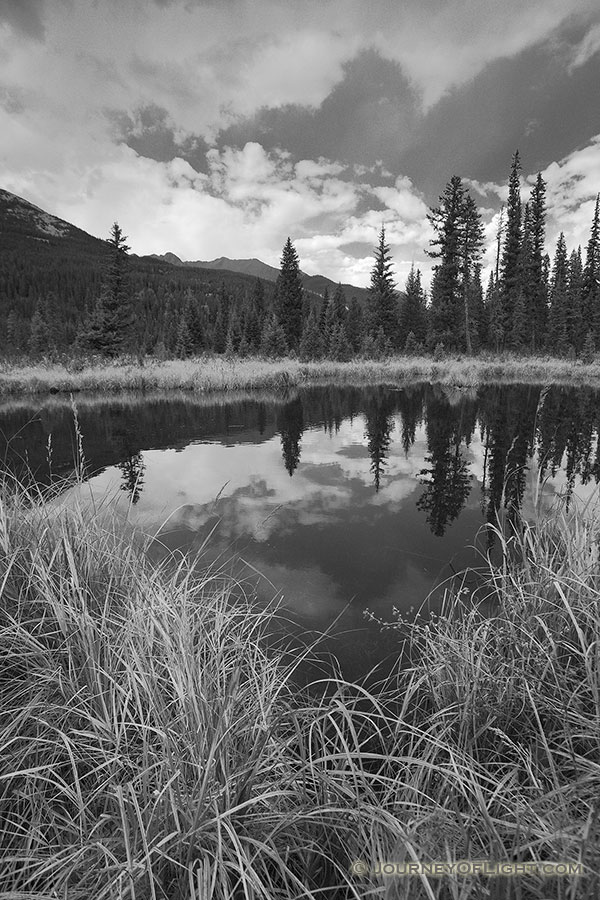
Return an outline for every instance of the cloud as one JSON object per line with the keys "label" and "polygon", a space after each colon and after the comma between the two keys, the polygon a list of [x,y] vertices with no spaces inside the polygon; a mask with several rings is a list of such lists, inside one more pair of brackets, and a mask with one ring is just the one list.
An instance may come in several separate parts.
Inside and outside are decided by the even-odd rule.
{"label": "cloud", "polygon": [[[122,223],[136,253],[173,251],[183,258],[256,256],[276,265],[287,234],[297,241],[305,271],[367,285],[378,229],[385,223],[401,286],[413,260],[427,274],[432,268],[424,253],[431,235],[425,219],[427,201],[400,151],[412,146],[416,155],[427,155],[412,137],[426,107],[441,110],[439,127],[425,143],[448,155],[441,130],[449,114],[440,99],[500,58],[506,59],[554,35],[566,20],[589,28],[574,60],[592,52],[598,29],[591,24],[596,0],[531,0],[527,3],[459,0],[369,4],[352,0],[203,3],[90,0],[43,3],[32,0],[0,0],[0,118],[4,187],[102,237],[116,218]],[[569,228],[579,229],[565,180],[571,169],[562,164],[553,193],[555,206]],[[21,33],[38,41],[14,40]],[[463,127],[456,140],[466,144]]]}
{"label": "cloud", "polygon": [[42,17],[43,0],[0,0],[0,28],[5,22],[13,31],[42,42],[46,34]]}
{"label": "cloud", "polygon": [[580,42],[575,51],[570,66],[570,72],[588,62],[600,49],[600,22],[590,28],[587,32],[583,40]]}

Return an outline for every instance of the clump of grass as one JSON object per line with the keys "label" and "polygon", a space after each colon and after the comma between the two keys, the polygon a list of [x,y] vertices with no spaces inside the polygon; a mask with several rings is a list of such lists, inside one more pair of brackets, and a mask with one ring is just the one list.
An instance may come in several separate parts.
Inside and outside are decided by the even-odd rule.
{"label": "clump of grass", "polygon": [[[599,866],[598,801],[600,794],[600,585],[597,525],[573,512],[524,529],[510,540],[519,542],[519,553],[504,552],[505,566],[489,573],[499,606],[491,617],[454,597],[438,618],[412,626],[413,664],[376,688],[347,684],[339,676],[312,686],[310,696],[297,691],[282,652],[266,650],[262,637],[274,610],[259,610],[241,584],[198,560],[172,559],[158,569],[149,562],[146,537],[113,525],[106,511],[38,499],[5,480],[0,493],[0,708],[0,897],[199,900],[207,898],[389,897],[476,900],[487,896],[532,900],[597,896]],[[348,867],[357,857],[368,862],[465,859],[582,861],[588,873],[585,879],[487,881],[421,878],[390,880],[375,873],[353,876]]]}
{"label": "clump of grass", "polygon": [[98,359],[42,363],[0,364],[0,395],[54,393],[81,391],[123,392],[132,391],[183,390],[200,393],[226,390],[257,389],[284,390],[307,382],[316,383],[334,380],[356,386],[384,382],[399,384],[417,380],[467,386],[474,386],[498,380],[513,382],[591,384],[600,383],[600,363],[584,363],[578,360],[510,356],[450,357],[436,361],[430,357],[398,355],[378,360],[356,358],[348,362],[329,360],[304,363],[295,358],[273,360],[262,358],[229,358],[221,355],[162,361],[150,358],[140,362],[133,358],[119,359],[104,363]]}

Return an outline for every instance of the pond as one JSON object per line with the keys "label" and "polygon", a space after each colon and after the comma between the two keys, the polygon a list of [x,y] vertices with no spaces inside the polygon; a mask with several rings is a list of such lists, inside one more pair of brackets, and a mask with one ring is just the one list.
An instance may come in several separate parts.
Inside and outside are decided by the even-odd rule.
{"label": "pond", "polygon": [[[594,390],[526,385],[493,385],[467,390],[438,385],[415,384],[401,388],[383,385],[360,389],[333,385],[302,388],[283,397],[265,393],[199,397],[192,394],[108,398],[80,396],[76,401],[89,489],[95,498],[105,498],[172,550],[195,551],[204,544],[204,560],[234,573],[261,604],[281,596],[284,611],[297,630],[333,632],[323,647],[336,655],[346,678],[359,678],[378,662],[398,656],[399,636],[394,630],[381,630],[365,616],[365,608],[384,621],[393,621],[395,609],[409,616],[437,586],[436,603],[447,580],[468,566],[479,566],[492,541],[484,524],[496,522],[498,513],[531,515],[536,503],[549,504],[557,493],[591,498],[600,476],[598,445],[600,394]],[[32,402],[8,401],[0,408],[0,452],[11,470],[29,471],[42,487],[72,469],[76,442],[73,413],[68,401],[50,398]]]}

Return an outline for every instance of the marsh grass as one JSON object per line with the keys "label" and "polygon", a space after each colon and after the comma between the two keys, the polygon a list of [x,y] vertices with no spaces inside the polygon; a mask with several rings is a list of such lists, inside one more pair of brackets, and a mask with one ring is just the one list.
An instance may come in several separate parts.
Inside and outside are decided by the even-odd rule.
{"label": "marsh grass", "polygon": [[[282,651],[265,649],[264,632],[277,610],[256,607],[244,585],[198,559],[172,558],[158,567],[148,560],[149,538],[112,521],[105,509],[38,497],[5,478],[0,494],[0,848],[0,898],[58,898],[203,900],[209,898],[385,897],[466,900],[478,898],[590,898],[598,895],[600,766],[600,583],[597,522],[566,511],[498,541],[520,542],[519,553],[504,552],[505,565],[490,572],[491,586],[500,599],[493,616],[450,596],[440,616],[412,628],[412,666],[374,689],[333,678],[300,693]],[[588,874],[582,879],[395,879],[349,874],[351,861],[463,859],[582,861]]]}
{"label": "marsh grass", "polygon": [[357,386],[386,382],[398,384],[416,380],[444,383],[468,387],[501,380],[534,383],[600,384],[600,362],[585,364],[578,360],[532,357],[482,355],[478,357],[449,357],[437,361],[429,357],[399,356],[376,360],[358,358],[344,363],[335,361],[303,362],[296,359],[271,360],[262,358],[229,359],[223,356],[215,356],[163,361],[149,360],[141,364],[134,360],[118,360],[108,363],[100,359],[67,361],[61,364],[50,362],[11,364],[0,364],[0,395],[36,393],[86,391],[118,392],[129,391],[185,390],[199,393],[249,389],[265,389],[280,390],[306,383],[329,383],[332,379]]}

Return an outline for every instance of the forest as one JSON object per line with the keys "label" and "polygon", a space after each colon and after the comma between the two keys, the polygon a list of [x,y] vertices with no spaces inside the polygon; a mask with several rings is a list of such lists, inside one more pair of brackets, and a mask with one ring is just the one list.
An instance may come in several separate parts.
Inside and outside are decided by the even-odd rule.
{"label": "forest", "polygon": [[382,225],[366,296],[348,296],[341,285],[320,295],[303,288],[299,256],[289,236],[283,248],[279,275],[275,283],[240,275],[183,269],[130,255],[122,229],[115,222],[101,257],[89,247],[58,259],[54,250],[61,240],[23,257],[23,242],[5,246],[0,261],[0,316],[4,337],[0,349],[5,359],[55,359],[75,355],[113,358],[126,354],[164,359],[210,353],[242,357],[260,355],[269,358],[296,356],[303,360],[378,358],[400,353],[475,354],[481,351],[541,354],[592,361],[600,341],[600,210],[598,197],[586,247],[568,248],[561,232],[552,256],[546,252],[546,185],[540,173],[526,198],[522,197],[519,153],[515,152],[510,170],[507,202],[500,212],[495,265],[483,287],[482,278],[484,231],[481,214],[462,178],[453,175],[428,217],[434,236],[427,254],[435,261],[430,291],[424,291],[421,271],[413,266],[402,289],[396,283],[391,251]]}

